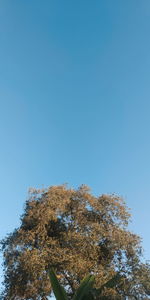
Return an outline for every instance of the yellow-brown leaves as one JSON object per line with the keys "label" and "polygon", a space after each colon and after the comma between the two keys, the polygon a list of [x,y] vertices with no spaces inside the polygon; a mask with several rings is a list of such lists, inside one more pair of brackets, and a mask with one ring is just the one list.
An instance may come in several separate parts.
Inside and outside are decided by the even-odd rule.
{"label": "yellow-brown leaves", "polygon": [[124,275],[125,280],[120,283],[117,288],[104,290],[104,294],[109,295],[110,299],[120,299],[126,293],[131,294],[134,289],[138,289],[140,280],[141,282],[143,295],[147,295],[145,289],[149,289],[145,278],[150,276],[149,266],[142,267],[144,274],[144,280],[140,273],[140,238],[128,231],[127,227],[130,214],[124,203],[123,199],[115,195],[104,195],[97,197],[91,194],[89,188],[83,185],[78,190],[69,189],[64,185],[62,186],[54,186],[47,189],[39,190],[34,189],[30,191],[29,199],[26,203],[24,214],[21,218],[21,226],[2,242],[5,255],[4,259],[5,265],[5,288],[3,296],[3,300],[30,299],[38,300],[42,298],[46,299],[51,289],[46,271],[49,267],[53,266],[59,274],[61,283],[68,289],[68,293],[71,293],[83,277],[90,272],[95,275],[97,288],[102,285],[119,271]]}

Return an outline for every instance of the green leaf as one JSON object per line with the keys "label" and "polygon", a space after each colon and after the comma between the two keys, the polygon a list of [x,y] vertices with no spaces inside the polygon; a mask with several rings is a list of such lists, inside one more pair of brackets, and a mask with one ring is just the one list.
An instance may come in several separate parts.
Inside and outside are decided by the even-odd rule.
{"label": "green leaf", "polygon": [[101,288],[96,289],[96,292],[100,294],[105,287],[108,288],[114,288],[119,281],[120,281],[121,277],[119,273],[117,273],[117,274],[113,276],[113,277],[100,287]]}
{"label": "green leaf", "polygon": [[89,292],[93,285],[94,281],[94,276],[90,275],[87,275],[81,282],[81,283],[75,294],[73,298],[73,300],[79,300],[83,299],[83,298],[86,294],[87,296]]}
{"label": "green leaf", "polygon": [[94,294],[92,290],[88,291],[83,297],[82,300],[95,300]]}
{"label": "green leaf", "polygon": [[57,278],[53,269],[51,269],[49,271],[48,270],[49,276],[51,283],[54,294],[57,300],[68,300],[67,297],[67,295],[64,288],[61,286]]}

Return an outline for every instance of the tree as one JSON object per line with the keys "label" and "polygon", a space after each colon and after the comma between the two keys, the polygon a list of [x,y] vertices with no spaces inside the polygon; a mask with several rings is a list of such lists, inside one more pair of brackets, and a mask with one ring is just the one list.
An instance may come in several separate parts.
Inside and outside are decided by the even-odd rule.
{"label": "tree", "polygon": [[[130,219],[130,214],[122,198],[115,195],[102,195],[97,197],[91,194],[88,188],[83,185],[78,189],[70,189],[64,186],[55,186],[42,190],[36,190],[32,189],[26,202],[24,212],[21,218],[21,226],[8,236],[1,242],[4,259],[4,290],[0,299],[7,300],[23,300],[27,299],[38,300],[46,300],[51,291],[51,287],[47,273],[47,270],[52,267],[55,268],[61,284],[66,290],[68,297],[72,297],[80,282],[85,275],[90,274],[95,276],[95,286],[97,290],[117,274],[120,274],[120,279],[115,286],[105,286],[102,294],[104,299],[149,299],[150,293],[150,268],[149,264],[144,264],[142,258],[142,250],[139,237],[128,230],[128,223]],[[96,299],[99,299],[96,293]]]}

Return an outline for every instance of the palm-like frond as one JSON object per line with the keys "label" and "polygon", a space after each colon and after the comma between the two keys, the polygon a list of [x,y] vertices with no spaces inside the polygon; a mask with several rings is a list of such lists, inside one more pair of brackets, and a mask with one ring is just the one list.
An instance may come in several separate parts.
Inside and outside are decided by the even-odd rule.
{"label": "palm-like frond", "polygon": [[68,300],[67,295],[65,290],[60,284],[57,278],[53,269],[50,269],[49,272],[49,276],[51,283],[54,294],[57,300]]}

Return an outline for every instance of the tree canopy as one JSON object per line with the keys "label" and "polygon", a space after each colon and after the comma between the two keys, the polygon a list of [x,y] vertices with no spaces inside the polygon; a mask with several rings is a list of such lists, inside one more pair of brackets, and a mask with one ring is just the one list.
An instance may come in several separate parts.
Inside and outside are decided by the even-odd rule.
{"label": "tree canopy", "polygon": [[142,254],[142,250],[139,237],[128,230],[128,223],[130,219],[130,214],[123,199],[115,195],[106,195],[96,196],[92,195],[88,187],[83,185],[77,189],[73,189],[63,186],[53,186],[42,190],[30,189],[29,197],[25,204],[24,212],[21,218],[21,222],[20,227],[16,229],[3,240],[1,242],[4,259],[4,289],[0,299],[7,300],[23,300],[27,299],[40,300],[46,300],[51,292],[51,287],[48,276],[47,271],[52,266],[59,277],[60,282],[65,289],[69,298],[74,293],[83,277],[88,274],[95,275],[95,287],[99,288],[112,278],[116,274],[120,273],[120,279],[115,286],[109,287],[105,287],[103,291],[103,299],[149,299],[150,293],[150,268],[149,264],[143,262]]}

